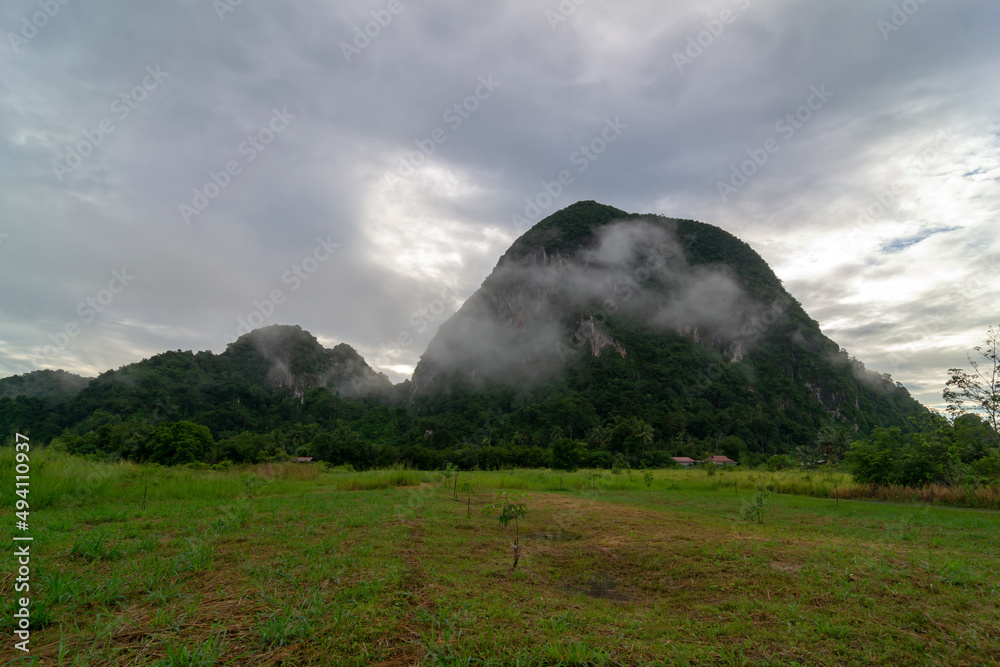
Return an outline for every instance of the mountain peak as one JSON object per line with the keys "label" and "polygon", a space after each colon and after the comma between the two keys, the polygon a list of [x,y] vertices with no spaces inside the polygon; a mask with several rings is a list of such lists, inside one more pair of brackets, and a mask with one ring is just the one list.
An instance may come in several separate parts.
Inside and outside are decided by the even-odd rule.
{"label": "mountain peak", "polygon": [[296,325],[275,324],[253,330],[242,336],[229,346],[223,354],[241,358],[241,363],[250,368],[257,368],[258,375],[266,368],[262,378],[257,379],[266,385],[287,387],[296,396],[301,396],[312,387],[322,386],[346,396],[358,396],[373,392],[386,392],[392,387],[386,375],[374,371],[354,348],[343,342],[330,349],[323,347],[315,336]]}
{"label": "mountain peak", "polygon": [[463,393],[460,387],[537,396],[568,391],[603,419],[642,404],[683,415],[700,412],[739,414],[748,423],[766,413],[771,424],[788,424],[787,432],[773,431],[788,444],[826,419],[866,426],[921,409],[904,390],[858,380],[857,369],[787,292],[769,266],[749,245],[719,227],[696,221],[630,213],[592,201],[580,201],[547,217],[516,239],[481,286],[438,331],[414,371],[411,400],[441,407],[437,397]]}
{"label": "mountain peak", "polygon": [[502,262],[520,257],[533,248],[540,248],[549,254],[571,252],[589,243],[596,229],[615,220],[622,220],[637,216],[625,212],[616,208],[590,200],[577,202],[548,216],[537,223],[516,240],[500,260]]}

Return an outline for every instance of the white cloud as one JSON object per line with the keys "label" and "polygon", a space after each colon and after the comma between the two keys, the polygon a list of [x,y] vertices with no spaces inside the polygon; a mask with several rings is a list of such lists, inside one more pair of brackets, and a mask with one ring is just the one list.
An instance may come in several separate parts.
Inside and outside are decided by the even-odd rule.
{"label": "white cloud", "polygon": [[[610,115],[630,124],[627,134],[576,178],[549,212],[584,198],[629,210],[698,219],[735,232],[760,252],[825,331],[869,365],[915,387],[921,401],[939,401],[942,370],[963,363],[966,351],[996,317],[998,236],[1000,149],[997,22],[1000,6],[987,0],[928,4],[887,42],[875,26],[891,3],[749,3],[690,67],[680,74],[670,56],[724,9],[747,3],[680,1],[582,5],[553,31],[541,5],[531,2],[411,4],[350,64],[338,46],[372,7],[308,2],[289,7],[242,5],[221,23],[209,4],[190,0],[164,4],[72,3],[25,47],[0,59],[6,106],[0,125],[0,276],[0,376],[33,369],[32,352],[75,317],[77,304],[99,289],[112,267],[136,266],[137,282],[77,336],[57,363],[94,373],[167,349],[222,349],[225,334],[274,288],[288,293],[271,321],[300,324],[325,341],[348,342],[397,380],[409,371],[443,319],[477,288],[515,236],[509,216],[568,164],[567,157]],[[190,226],[182,224],[176,207],[238,153],[239,144],[284,105],[297,117]],[[835,94],[727,203],[720,200],[714,183],[775,132],[775,122],[802,104],[811,86],[825,84]],[[380,179],[436,127],[448,127],[441,114],[491,73],[503,85],[410,176],[390,191]],[[141,82],[147,65],[171,73],[62,183],[54,175],[51,162],[109,115],[111,102]],[[341,249],[294,293],[281,275],[329,234]],[[0,8],[0,25],[16,25],[36,4],[21,0]],[[420,316],[446,286],[455,292],[434,319]],[[894,196],[860,228],[859,219],[888,190]]]}

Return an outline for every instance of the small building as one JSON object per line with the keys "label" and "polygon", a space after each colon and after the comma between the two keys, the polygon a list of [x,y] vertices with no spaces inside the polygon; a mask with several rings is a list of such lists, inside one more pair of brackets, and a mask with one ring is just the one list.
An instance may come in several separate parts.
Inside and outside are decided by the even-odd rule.
{"label": "small building", "polygon": [[299,463],[312,463],[314,459],[312,458],[314,457],[297,457],[296,461]]}
{"label": "small building", "polygon": [[673,457],[671,458],[681,466],[686,468],[701,462],[696,460],[689,457],[685,457]]}
{"label": "small building", "polygon": [[738,465],[738,462],[731,459],[726,456],[722,455],[718,455],[716,456],[712,456],[706,459],[705,459],[704,463],[710,463],[716,465]]}

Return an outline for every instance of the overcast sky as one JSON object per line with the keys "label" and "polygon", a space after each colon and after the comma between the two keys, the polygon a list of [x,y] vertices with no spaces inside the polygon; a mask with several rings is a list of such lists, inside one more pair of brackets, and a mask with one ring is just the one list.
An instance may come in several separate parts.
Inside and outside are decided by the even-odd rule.
{"label": "overcast sky", "polygon": [[697,1],[500,0],[488,3],[397,0],[342,2],[9,0],[0,7],[0,281],[0,377],[50,367],[91,375],[171,349],[220,351],[247,324],[299,324],[329,346],[345,341],[396,382],[407,377],[438,326],[479,286],[523,226],[577,201],[592,199],[624,209],[706,221],[738,235],[759,252],[827,334],[874,370],[890,373],[926,405],[939,405],[946,375],[1000,318],[1000,189],[1000,4],[993,0]]}

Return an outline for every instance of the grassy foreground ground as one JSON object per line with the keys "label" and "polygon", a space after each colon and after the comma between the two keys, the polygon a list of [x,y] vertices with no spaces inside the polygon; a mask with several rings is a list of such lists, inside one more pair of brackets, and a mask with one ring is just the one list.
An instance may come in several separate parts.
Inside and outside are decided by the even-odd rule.
{"label": "grassy foreground ground", "polygon": [[[3,664],[44,665],[699,665],[1000,665],[1000,513],[974,510],[829,499],[829,489],[850,484],[844,476],[657,470],[648,481],[639,473],[518,471],[509,473],[461,473],[456,484],[440,474],[403,471],[327,474],[312,466],[269,466],[250,471],[143,470],[130,465],[67,471],[63,460],[33,469],[42,508],[32,508],[32,651],[26,656],[12,649],[14,560],[5,548],[0,583],[3,606]],[[502,491],[527,507],[519,524],[520,564],[511,571],[513,528],[505,533],[497,523],[498,509],[482,512]],[[763,524],[743,518],[766,486],[794,488],[826,497],[778,494],[764,498]],[[85,482],[59,486],[67,474]],[[4,488],[4,506],[12,506],[11,490]]]}

